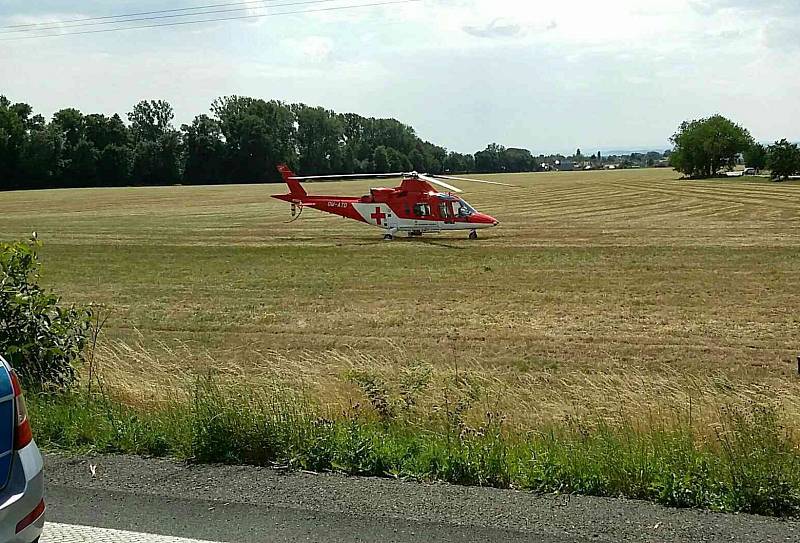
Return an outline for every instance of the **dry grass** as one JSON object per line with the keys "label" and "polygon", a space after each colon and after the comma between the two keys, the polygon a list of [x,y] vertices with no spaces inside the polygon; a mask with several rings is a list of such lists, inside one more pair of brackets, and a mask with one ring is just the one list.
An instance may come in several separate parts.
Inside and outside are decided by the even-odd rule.
{"label": "dry grass", "polygon": [[[682,414],[704,426],[722,404],[779,403],[793,426],[800,428],[800,382],[793,357],[800,351],[800,185],[735,181],[683,181],[666,169],[633,171],[518,175],[505,178],[520,187],[511,189],[472,187],[467,197],[474,206],[499,218],[503,224],[473,243],[454,235],[383,244],[379,231],[309,210],[301,220],[288,226],[285,206],[267,196],[283,190],[280,186],[183,187],[18,192],[0,194],[0,238],[20,238],[35,229],[45,241],[46,280],[73,301],[106,303],[112,313],[98,357],[110,386],[136,401],[149,402],[168,397],[184,380],[213,369],[241,382],[289,383],[335,409],[363,400],[365,378],[397,399],[408,380],[425,379],[418,409],[435,409],[454,394],[471,398],[471,411],[500,410],[521,426],[530,426],[588,412],[605,416],[632,415],[644,421]],[[360,194],[368,183],[314,185],[315,192]]]}

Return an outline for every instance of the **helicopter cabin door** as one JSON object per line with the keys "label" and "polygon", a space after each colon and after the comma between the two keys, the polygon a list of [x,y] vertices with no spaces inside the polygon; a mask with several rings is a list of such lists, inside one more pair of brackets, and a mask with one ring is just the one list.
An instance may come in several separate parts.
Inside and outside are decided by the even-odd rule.
{"label": "helicopter cabin door", "polygon": [[434,202],[421,201],[413,204],[413,229],[426,232],[438,232],[440,228],[437,218],[434,214]]}
{"label": "helicopter cabin door", "polygon": [[386,219],[386,223],[389,230],[393,230],[395,231],[399,230],[400,222],[395,212],[390,207],[387,213]]}
{"label": "helicopter cabin door", "polygon": [[443,200],[439,202],[438,207],[439,215],[442,221],[446,224],[455,224],[455,211],[452,206],[452,202]]}

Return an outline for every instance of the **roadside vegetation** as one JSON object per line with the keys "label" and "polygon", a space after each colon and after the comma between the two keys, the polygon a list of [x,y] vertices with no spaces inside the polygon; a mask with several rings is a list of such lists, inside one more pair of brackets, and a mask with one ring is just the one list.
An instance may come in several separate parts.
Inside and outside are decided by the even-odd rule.
{"label": "roadside vegetation", "polygon": [[574,420],[521,433],[508,431],[501,415],[489,412],[479,426],[470,426],[461,418],[458,402],[429,416],[407,413],[387,416],[384,404],[374,399],[370,405],[354,405],[344,413],[330,414],[292,393],[221,387],[208,378],[194,385],[189,402],[179,401],[151,409],[133,408],[100,395],[89,397],[82,393],[31,398],[30,410],[38,443],[48,449],[79,453],[126,453],[155,456],[170,456],[195,462],[229,463],[419,480],[566,494],[571,493],[650,500],[664,505],[781,516],[795,516],[800,510],[800,456],[774,410],[760,406],[746,412],[722,410],[714,437],[696,435],[689,420],[675,419],[669,426],[642,425],[636,421]]}

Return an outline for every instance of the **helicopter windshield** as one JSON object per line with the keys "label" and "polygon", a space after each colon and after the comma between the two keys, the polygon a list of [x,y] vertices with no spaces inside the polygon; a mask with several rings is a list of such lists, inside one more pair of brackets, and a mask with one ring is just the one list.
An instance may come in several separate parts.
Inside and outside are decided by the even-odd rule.
{"label": "helicopter windshield", "polygon": [[458,217],[467,217],[475,213],[475,209],[470,206],[466,201],[460,199],[453,204],[454,210]]}

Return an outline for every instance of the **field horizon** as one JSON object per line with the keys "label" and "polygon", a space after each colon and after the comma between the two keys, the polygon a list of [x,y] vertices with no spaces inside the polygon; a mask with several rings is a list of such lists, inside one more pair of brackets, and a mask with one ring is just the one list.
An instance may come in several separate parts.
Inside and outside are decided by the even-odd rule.
{"label": "field horizon", "polygon": [[[777,406],[793,434],[800,428],[800,384],[796,364],[800,323],[800,184],[737,179],[690,181],[667,169],[484,176],[514,184],[514,188],[464,186],[466,199],[475,207],[500,219],[501,225],[472,242],[459,233],[383,242],[382,231],[308,209],[300,220],[288,225],[288,206],[268,197],[285,191],[284,184],[70,189],[1,193],[2,239],[27,238],[34,229],[43,241],[44,282],[70,302],[99,304],[109,317],[97,351],[98,365],[109,388],[129,401],[145,405],[169,399],[187,381],[211,371],[238,384],[292,387],[333,412],[357,403],[402,402],[412,388],[421,414],[456,398],[476,420],[488,412],[503,413],[513,425],[526,430],[583,416],[659,422],[687,414],[700,431],[711,432],[720,408],[767,404]],[[376,182],[308,184],[309,193],[360,195]]]}

